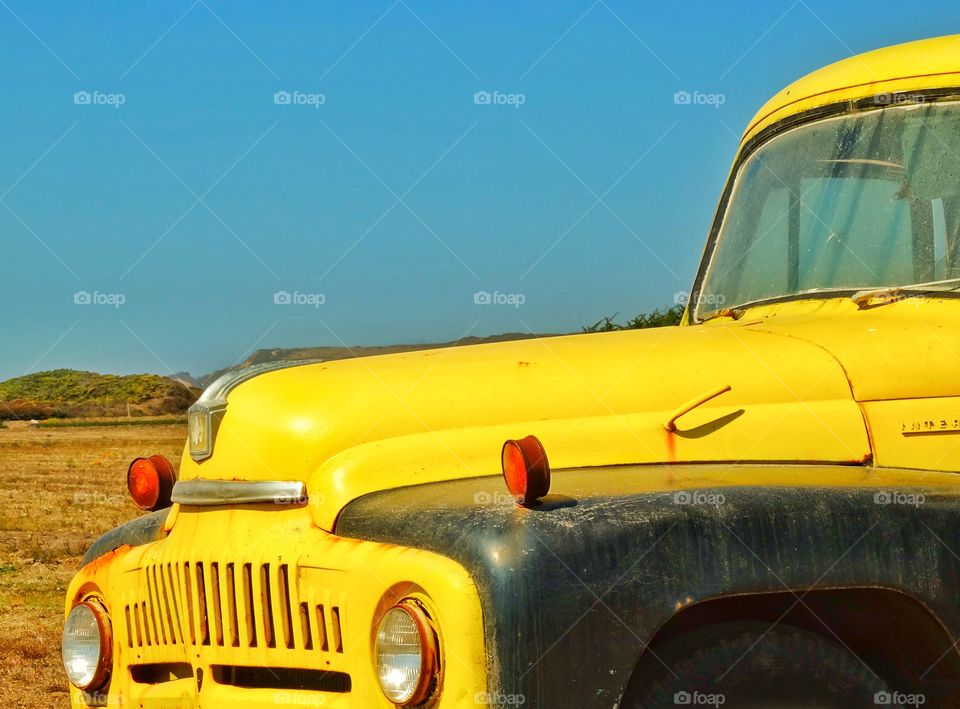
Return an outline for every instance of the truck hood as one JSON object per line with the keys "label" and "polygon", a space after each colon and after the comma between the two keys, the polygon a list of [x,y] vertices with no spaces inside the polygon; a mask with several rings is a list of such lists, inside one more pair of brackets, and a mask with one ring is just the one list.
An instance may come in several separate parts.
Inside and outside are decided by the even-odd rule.
{"label": "truck hood", "polygon": [[[305,481],[316,524],[331,531],[342,506],[366,493],[413,484],[499,473],[502,441],[533,434],[543,441],[553,469],[625,464],[725,461],[795,461],[857,464],[869,459],[871,451],[864,421],[843,368],[828,350],[790,334],[764,331],[742,321],[696,327],[677,327],[548,338],[312,364],[265,373],[231,390],[210,458],[199,463],[184,455],[180,479]],[[664,425],[688,404],[728,386],[727,390],[677,418],[674,432]]]}
{"label": "truck hood", "polygon": [[801,301],[765,306],[747,311],[739,324],[753,331],[786,336],[812,343],[831,353],[846,371],[856,401],[863,402],[960,396],[960,329],[956,325],[957,300],[949,297],[937,298],[928,296],[910,297],[861,309],[847,298]]}

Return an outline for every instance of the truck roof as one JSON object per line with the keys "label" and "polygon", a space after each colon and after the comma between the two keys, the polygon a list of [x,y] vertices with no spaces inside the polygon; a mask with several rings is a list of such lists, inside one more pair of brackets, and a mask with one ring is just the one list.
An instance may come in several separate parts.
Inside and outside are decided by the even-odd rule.
{"label": "truck roof", "polygon": [[751,120],[743,136],[744,143],[769,126],[792,115],[821,106],[883,94],[960,87],[960,35],[951,35],[890,46],[850,57],[815,71],[794,82],[772,97]]}

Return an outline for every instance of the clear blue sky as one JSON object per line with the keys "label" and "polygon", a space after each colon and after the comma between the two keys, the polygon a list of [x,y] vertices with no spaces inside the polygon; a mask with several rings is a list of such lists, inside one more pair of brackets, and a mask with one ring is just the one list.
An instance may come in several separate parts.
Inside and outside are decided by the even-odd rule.
{"label": "clear blue sky", "polygon": [[[853,53],[960,28],[957,3],[848,2],[635,3],[620,1],[458,3],[418,0],[323,3],[183,1],[48,3],[6,0],[0,4],[0,43],[3,107],[0,117],[0,337],[0,379],[59,366],[118,373],[187,370],[197,375],[230,364],[258,347],[438,341],[507,331],[570,332],[607,314],[629,315],[672,303],[675,292],[688,289],[740,130],[767,97],[797,76]],[[724,95],[722,107],[674,104],[677,90]],[[521,306],[473,303],[477,291],[520,294]],[[302,303],[274,304],[276,292],[299,293]]]}

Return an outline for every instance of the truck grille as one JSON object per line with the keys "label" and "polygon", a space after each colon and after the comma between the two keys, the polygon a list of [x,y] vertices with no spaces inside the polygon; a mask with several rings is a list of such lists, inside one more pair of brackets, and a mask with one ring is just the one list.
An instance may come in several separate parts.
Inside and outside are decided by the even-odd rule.
{"label": "truck grille", "polygon": [[288,649],[343,654],[342,606],[326,593],[326,599],[318,602],[316,597],[303,601],[296,586],[296,568],[284,563],[275,564],[243,562],[196,561],[145,564],[142,568],[139,599],[124,606],[127,644],[131,649],[178,645]]}

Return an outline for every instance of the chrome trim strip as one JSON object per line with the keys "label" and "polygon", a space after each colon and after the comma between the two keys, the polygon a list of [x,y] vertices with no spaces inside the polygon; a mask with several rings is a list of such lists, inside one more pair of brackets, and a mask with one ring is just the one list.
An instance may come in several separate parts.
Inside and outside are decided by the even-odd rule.
{"label": "chrome trim strip", "polygon": [[[214,428],[214,416],[223,413],[227,407],[227,395],[239,385],[261,374],[288,368],[317,363],[323,360],[316,359],[284,360],[261,363],[227,371],[206,388],[198,400],[187,411],[189,452],[192,459],[199,462],[212,456],[216,432]],[[205,444],[201,448],[201,439]]]}
{"label": "chrome trim strip", "polygon": [[323,360],[317,359],[304,359],[302,360],[280,360],[261,363],[227,371],[205,389],[197,403],[210,408],[226,405],[227,395],[234,389],[241,384],[264,373],[316,363]]}
{"label": "chrome trim strip", "polygon": [[307,492],[305,484],[299,481],[236,481],[197,479],[178,481],[173,487],[172,501],[184,505],[209,506],[270,502],[278,504],[298,504],[307,502]]}

